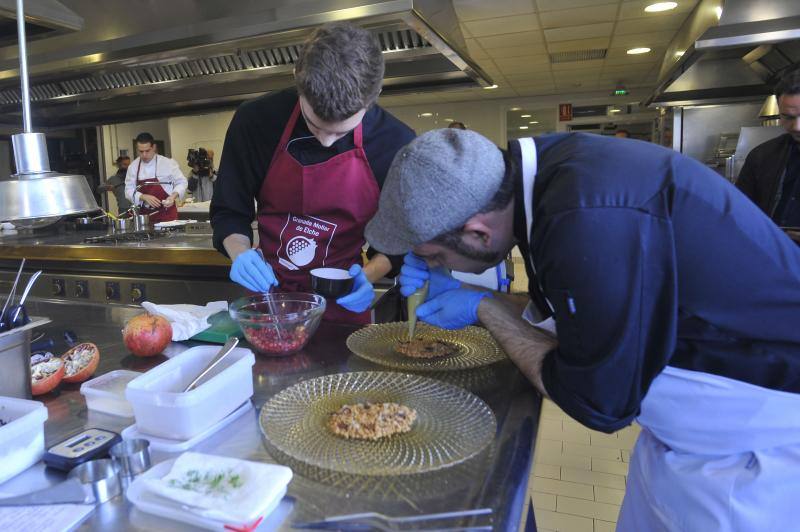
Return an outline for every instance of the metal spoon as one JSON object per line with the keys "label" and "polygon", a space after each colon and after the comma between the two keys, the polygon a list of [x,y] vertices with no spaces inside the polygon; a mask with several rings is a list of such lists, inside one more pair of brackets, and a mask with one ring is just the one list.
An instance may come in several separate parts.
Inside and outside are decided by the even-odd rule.
{"label": "metal spoon", "polygon": [[181,391],[184,393],[190,391],[198,385],[203,377],[204,377],[220,362],[238,345],[239,339],[235,337],[230,337],[220,350],[198,376],[187,386]]}
{"label": "metal spoon", "polygon": [[17,285],[23,269],[26,260],[24,257],[22,260],[17,274],[13,285],[9,293],[9,295],[0,313],[0,321],[4,317],[10,301],[12,300],[15,294]]}
{"label": "metal spoon", "polygon": [[35,282],[38,278],[43,272],[41,269],[32,275],[27,284],[24,290],[18,306],[11,320],[12,324],[16,320],[29,293],[31,289]]}

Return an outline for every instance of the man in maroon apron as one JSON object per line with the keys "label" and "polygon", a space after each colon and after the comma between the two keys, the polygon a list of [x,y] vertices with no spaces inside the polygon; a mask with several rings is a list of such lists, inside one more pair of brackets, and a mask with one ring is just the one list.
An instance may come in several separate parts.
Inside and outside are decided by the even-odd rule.
{"label": "man in maroon apron", "polygon": [[150,215],[150,221],[154,223],[176,220],[179,216],[174,202],[179,197],[184,198],[188,185],[188,181],[180,170],[178,163],[172,159],[157,154],[155,141],[151,134],[145,132],[138,135],[136,141],[139,155],[128,168],[126,176],[126,195],[142,214]]}
{"label": "man in maroon apron", "polygon": [[[368,263],[363,264],[364,228],[377,209],[380,188],[394,154],[415,136],[409,128],[375,104],[381,88],[384,66],[380,47],[370,33],[348,23],[322,27],[311,36],[295,66],[298,88],[259,98],[240,106],[227,133],[211,208],[215,247],[232,258],[231,279],[251,290],[262,292],[276,286],[285,291],[310,291],[310,270],[319,267],[347,268],[355,279],[352,293],[329,303],[325,318],[336,322],[369,323],[374,281],[386,275],[402,263],[402,257],[388,257],[373,249],[368,250]],[[255,216],[258,222],[259,250],[252,249],[251,222]]]}

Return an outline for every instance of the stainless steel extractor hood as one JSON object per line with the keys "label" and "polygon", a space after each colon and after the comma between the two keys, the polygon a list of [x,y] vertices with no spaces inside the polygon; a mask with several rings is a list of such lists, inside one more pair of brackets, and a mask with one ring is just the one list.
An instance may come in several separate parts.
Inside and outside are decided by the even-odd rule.
{"label": "stainless steel extractor hood", "polygon": [[794,65],[800,66],[800,0],[701,0],[667,49],[656,90],[647,103],[653,105],[679,106],[760,100],[771,93],[772,87],[781,74]]}
{"label": "stainless steel extractor hood", "polygon": [[[492,79],[466,55],[466,47],[451,0],[229,0],[225,2],[206,2],[199,0],[172,0],[168,2],[117,0],[61,0],[85,19],[85,29],[73,34],[38,40],[30,45],[31,92],[37,123],[46,126],[68,126],[118,122],[234,105],[259,94],[293,85],[293,66],[303,41],[315,27],[328,22],[350,20],[371,30],[382,45],[386,60],[385,94],[456,87],[492,85]],[[0,122],[14,122],[21,95],[16,85],[16,67],[8,50],[0,47]]]}

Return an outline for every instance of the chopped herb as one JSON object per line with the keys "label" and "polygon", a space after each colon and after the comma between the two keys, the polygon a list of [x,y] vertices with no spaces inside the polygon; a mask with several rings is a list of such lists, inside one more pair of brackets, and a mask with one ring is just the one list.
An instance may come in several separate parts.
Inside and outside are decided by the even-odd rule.
{"label": "chopped herb", "polygon": [[242,487],[244,483],[240,475],[234,473],[230,469],[226,471],[211,471],[201,472],[197,470],[187,470],[182,479],[172,479],[168,482],[170,487],[191,491],[205,495],[220,496],[227,498],[231,493],[231,489],[237,489]]}

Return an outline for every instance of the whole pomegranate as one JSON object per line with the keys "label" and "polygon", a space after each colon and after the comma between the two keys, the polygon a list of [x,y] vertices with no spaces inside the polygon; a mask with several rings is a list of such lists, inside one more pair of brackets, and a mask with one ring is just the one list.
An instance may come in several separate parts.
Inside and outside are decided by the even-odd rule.
{"label": "whole pomegranate", "polygon": [[124,344],[129,351],[138,356],[153,356],[161,353],[171,341],[172,335],[172,328],[170,322],[163,317],[146,313],[134,317],[127,322],[122,332]]}

